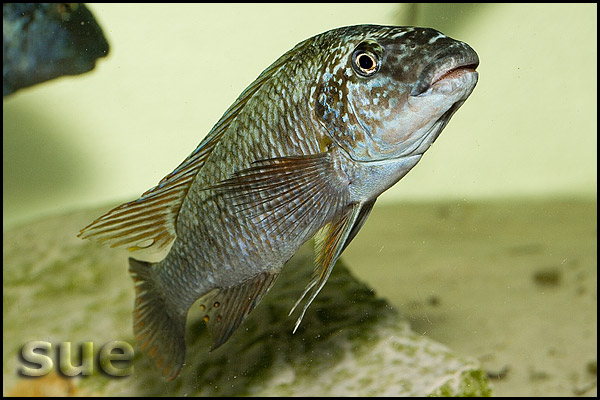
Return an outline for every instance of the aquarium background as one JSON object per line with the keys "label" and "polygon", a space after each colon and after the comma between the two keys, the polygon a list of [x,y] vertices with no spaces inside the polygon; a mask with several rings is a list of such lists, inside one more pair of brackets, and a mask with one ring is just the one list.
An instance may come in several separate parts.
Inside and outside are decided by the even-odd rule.
{"label": "aquarium background", "polygon": [[88,74],[58,79],[19,91],[3,101],[3,225],[5,229],[45,216],[81,208],[134,199],[175,168],[197,145],[236,97],[272,62],[303,39],[339,26],[365,23],[428,26],[471,45],[480,54],[480,80],[474,92],[417,167],[398,184],[382,195],[378,203],[448,199],[468,200],[523,197],[548,198],[597,198],[597,6],[593,4],[335,4],[206,4],[89,4],[110,44],[110,53]]}

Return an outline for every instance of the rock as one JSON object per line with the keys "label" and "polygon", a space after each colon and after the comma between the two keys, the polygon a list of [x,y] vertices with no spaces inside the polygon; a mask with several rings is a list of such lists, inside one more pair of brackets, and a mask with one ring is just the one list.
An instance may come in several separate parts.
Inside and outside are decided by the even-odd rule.
{"label": "rock", "polygon": [[[491,395],[487,379],[477,361],[456,354],[444,346],[412,331],[406,319],[351,274],[342,262],[338,262],[327,283],[307,312],[298,330],[292,335],[296,314],[288,318],[288,313],[309,280],[313,256],[310,246],[303,247],[284,269],[276,284],[226,344],[211,353],[209,336],[197,305],[192,308],[188,321],[186,364],[180,377],[171,382],[163,380],[144,355],[137,351],[132,335],[133,282],[127,275],[127,253],[76,238],[77,231],[106,210],[106,206],[100,210],[84,211],[47,219],[4,232],[4,307],[3,391],[5,395],[57,394],[74,395],[135,396],[191,395],[196,396],[417,396],[440,395],[446,396]],[[52,343],[52,353],[63,342],[70,342],[75,350],[82,342],[93,342],[95,355],[104,344],[116,340],[132,343],[135,350],[133,375],[119,378],[103,373],[97,363],[91,376],[68,377],[61,373],[55,360],[53,372],[41,378],[23,377],[18,372],[23,365],[35,368],[20,357],[22,346],[31,341],[46,341]],[[71,364],[80,365],[79,355],[74,350]]]}

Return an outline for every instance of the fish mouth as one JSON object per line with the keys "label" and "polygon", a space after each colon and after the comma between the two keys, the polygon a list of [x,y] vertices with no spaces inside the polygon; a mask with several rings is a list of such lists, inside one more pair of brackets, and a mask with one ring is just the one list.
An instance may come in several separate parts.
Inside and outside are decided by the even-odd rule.
{"label": "fish mouth", "polygon": [[467,46],[465,50],[459,54],[443,55],[437,57],[435,61],[428,65],[421,73],[411,91],[410,96],[419,96],[426,92],[435,85],[443,81],[457,79],[469,74],[477,74],[476,69],[479,63],[478,57],[474,50]]}

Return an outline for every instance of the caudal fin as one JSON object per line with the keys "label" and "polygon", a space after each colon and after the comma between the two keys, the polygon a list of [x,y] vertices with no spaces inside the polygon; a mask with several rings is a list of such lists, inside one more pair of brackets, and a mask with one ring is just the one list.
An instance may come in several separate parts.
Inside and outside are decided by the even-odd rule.
{"label": "caudal fin", "polygon": [[129,270],[135,283],[136,293],[134,316],[134,331],[136,340],[142,351],[154,360],[155,365],[166,378],[171,380],[177,377],[185,359],[185,334],[186,314],[182,315],[175,310],[170,309],[168,303],[164,301],[164,296],[157,284],[153,275],[152,264],[129,258],[130,266]]}

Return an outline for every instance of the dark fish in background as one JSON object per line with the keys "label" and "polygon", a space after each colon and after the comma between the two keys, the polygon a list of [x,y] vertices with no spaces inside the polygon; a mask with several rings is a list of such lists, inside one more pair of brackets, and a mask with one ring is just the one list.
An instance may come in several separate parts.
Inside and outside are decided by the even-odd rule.
{"label": "dark fish in background", "polygon": [[20,89],[65,75],[77,75],[93,70],[97,58],[106,56],[110,48],[100,27],[89,10],[82,3],[3,3],[3,96],[9,95]]}
{"label": "dark fish in background", "polygon": [[246,88],[190,156],[155,187],[144,193],[139,199],[117,207],[82,230],[79,236],[126,248],[142,258],[157,252],[161,261],[153,263],[130,258],[130,270],[136,286],[134,332],[141,349],[153,359],[163,375],[173,380],[179,373],[185,358],[185,326],[189,308],[198,300],[213,341],[213,349],[223,344],[273,285],[283,267],[303,243],[315,236],[316,259],[314,275],[292,310],[307,297],[295,327],[328,278],[337,259],[364,224],[378,196],[402,178],[415,166],[474,88],[478,79],[478,56],[470,46],[429,28],[359,25],[331,30],[303,41],[275,61]]}

